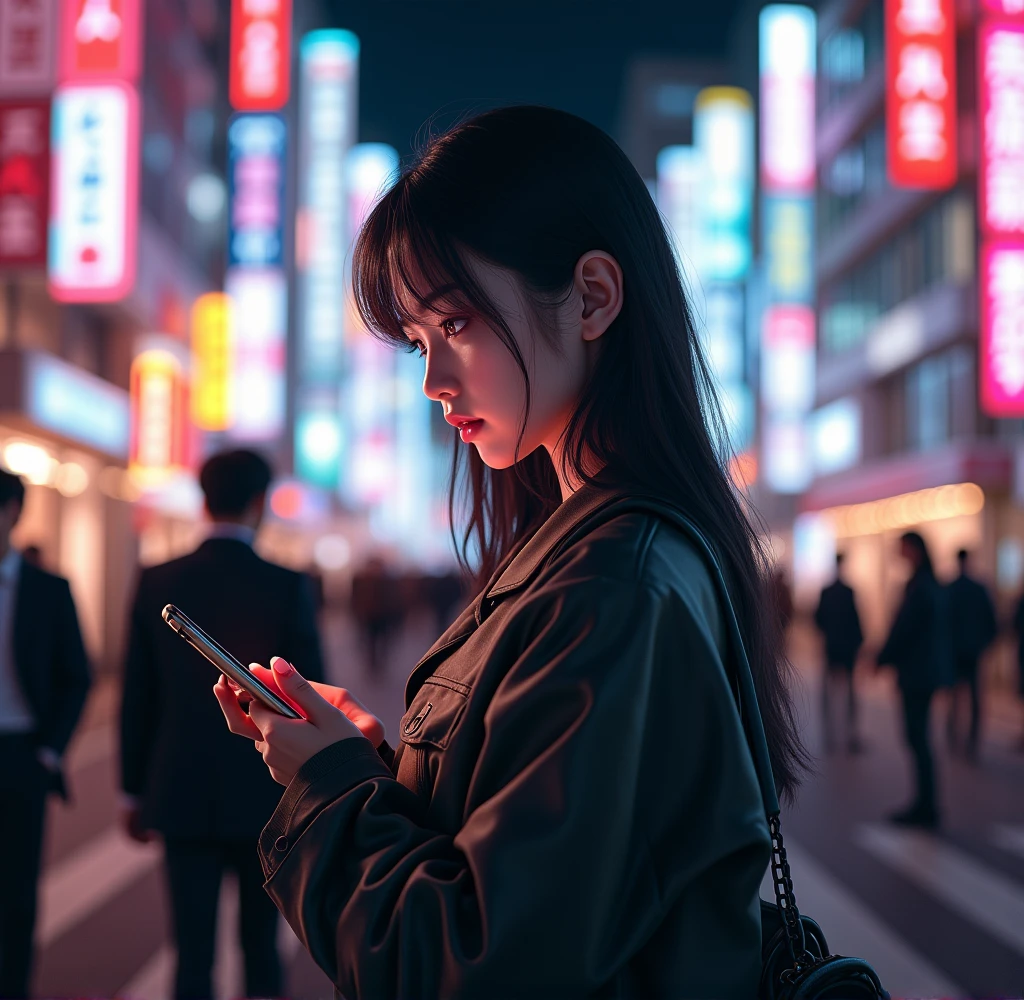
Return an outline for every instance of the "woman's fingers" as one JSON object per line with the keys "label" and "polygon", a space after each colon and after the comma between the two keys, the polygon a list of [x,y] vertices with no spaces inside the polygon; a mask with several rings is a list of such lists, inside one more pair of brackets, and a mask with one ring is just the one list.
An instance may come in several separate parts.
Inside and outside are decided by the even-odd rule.
{"label": "woman's fingers", "polygon": [[213,689],[229,729],[233,733],[258,741],[263,740],[263,734],[250,717],[243,711],[236,694],[228,685],[226,678],[222,675],[218,680]]}

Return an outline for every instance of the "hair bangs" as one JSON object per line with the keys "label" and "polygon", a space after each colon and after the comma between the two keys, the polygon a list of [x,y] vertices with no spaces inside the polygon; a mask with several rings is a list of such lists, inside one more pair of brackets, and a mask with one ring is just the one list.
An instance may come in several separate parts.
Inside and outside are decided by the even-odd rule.
{"label": "hair bangs", "polygon": [[462,260],[452,234],[428,222],[430,213],[418,211],[410,204],[412,194],[408,174],[396,184],[373,209],[361,230],[353,254],[352,280],[356,306],[363,323],[372,335],[390,345],[413,349],[405,327],[429,322],[433,314],[468,311],[478,313],[492,320],[500,319]]}

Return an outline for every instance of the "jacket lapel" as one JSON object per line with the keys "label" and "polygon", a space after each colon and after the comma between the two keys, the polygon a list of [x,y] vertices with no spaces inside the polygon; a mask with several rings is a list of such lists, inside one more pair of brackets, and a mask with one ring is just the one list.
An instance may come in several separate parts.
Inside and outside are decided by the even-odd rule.
{"label": "jacket lapel", "polygon": [[542,568],[553,549],[582,524],[604,507],[627,496],[622,492],[587,484],[562,503],[535,533],[513,550],[473,602],[420,660],[410,675],[405,690],[405,703],[407,709],[425,679],[431,675],[438,664],[466,641],[477,629],[499,600],[528,584]]}

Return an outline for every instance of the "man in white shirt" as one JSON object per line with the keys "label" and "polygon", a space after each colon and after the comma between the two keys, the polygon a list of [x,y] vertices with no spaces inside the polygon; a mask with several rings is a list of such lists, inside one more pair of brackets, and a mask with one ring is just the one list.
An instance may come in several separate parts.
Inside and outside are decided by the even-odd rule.
{"label": "man in white shirt", "polygon": [[0,469],[0,759],[5,764],[0,770],[0,852],[8,861],[0,891],[0,998],[27,998],[30,994],[37,889],[47,793],[55,792],[67,799],[60,760],[80,716],[90,684],[89,669],[68,581],[42,570],[10,547],[10,536],[23,508],[25,490],[20,478]]}

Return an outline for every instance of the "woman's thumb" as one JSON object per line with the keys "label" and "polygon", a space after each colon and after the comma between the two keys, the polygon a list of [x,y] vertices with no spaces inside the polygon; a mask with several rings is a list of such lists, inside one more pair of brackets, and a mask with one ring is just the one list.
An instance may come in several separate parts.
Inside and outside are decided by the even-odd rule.
{"label": "woman's thumb", "polygon": [[278,686],[287,701],[304,714],[308,720],[315,723],[320,715],[323,707],[331,707],[303,676],[287,661],[280,657],[272,657],[271,666]]}

